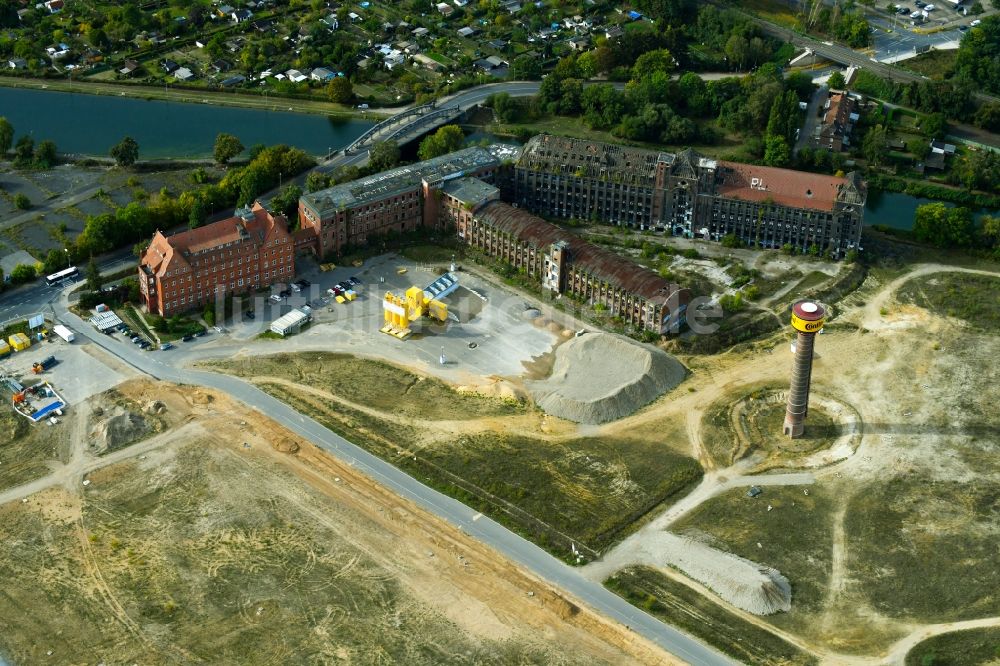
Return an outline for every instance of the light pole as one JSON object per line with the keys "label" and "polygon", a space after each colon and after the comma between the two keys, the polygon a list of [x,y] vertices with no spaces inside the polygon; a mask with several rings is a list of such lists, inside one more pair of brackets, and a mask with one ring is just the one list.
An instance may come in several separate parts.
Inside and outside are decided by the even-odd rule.
{"label": "light pole", "polygon": [[64,248],[65,253],[66,251],[67,259],[67,269],[70,268],[71,258],[70,251],[68,248]]}

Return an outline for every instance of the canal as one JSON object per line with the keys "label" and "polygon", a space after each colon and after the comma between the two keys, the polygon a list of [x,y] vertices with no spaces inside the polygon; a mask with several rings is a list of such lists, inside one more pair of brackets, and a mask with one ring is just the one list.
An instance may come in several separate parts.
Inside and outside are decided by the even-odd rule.
{"label": "canal", "polygon": [[[866,204],[864,221],[866,225],[884,225],[892,228],[908,230],[913,228],[915,214],[918,206],[929,203],[938,203],[937,200],[911,196],[907,194],[890,192],[870,192]],[[974,209],[973,213],[976,218],[986,215],[1000,215],[1000,211],[995,211],[987,209]],[[949,202],[941,202],[949,208],[957,205]]]}
{"label": "canal", "polygon": [[233,133],[247,147],[257,144],[273,145],[282,143],[298,147],[313,155],[322,155],[347,145],[373,124],[362,120],[340,120],[321,115],[251,109],[207,104],[178,103],[155,100],[0,87],[0,116],[5,116],[14,127],[16,137],[29,133],[36,142],[47,139],[54,141],[59,152],[103,156],[126,135],[134,138],[140,145],[140,158],[186,158],[211,157],[215,136],[221,132]]}

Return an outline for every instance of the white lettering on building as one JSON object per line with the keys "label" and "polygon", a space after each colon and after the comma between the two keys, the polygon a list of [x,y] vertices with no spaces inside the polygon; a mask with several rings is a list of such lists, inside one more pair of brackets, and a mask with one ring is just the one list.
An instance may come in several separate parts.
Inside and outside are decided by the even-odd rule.
{"label": "white lettering on building", "polygon": [[766,191],[767,188],[764,184],[762,178],[755,177],[751,179],[750,187],[757,190]]}

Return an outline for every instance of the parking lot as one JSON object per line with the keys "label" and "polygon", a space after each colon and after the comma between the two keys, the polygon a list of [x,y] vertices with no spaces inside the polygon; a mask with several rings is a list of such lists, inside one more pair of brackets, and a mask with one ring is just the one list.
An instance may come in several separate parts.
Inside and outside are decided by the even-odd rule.
{"label": "parking lot", "polygon": [[[55,389],[71,407],[91,396],[104,391],[121,382],[131,373],[129,369],[77,334],[77,339],[72,343],[67,343],[56,336],[50,341],[36,342],[29,348],[20,352],[14,352],[0,362],[0,371],[17,379],[34,378],[49,381]],[[54,356],[58,363],[38,375],[32,371],[32,365],[49,356]]]}
{"label": "parking lot", "polygon": [[[452,381],[476,383],[493,376],[518,376],[525,372],[525,364],[551,350],[563,328],[531,315],[534,308],[524,299],[464,271],[458,271],[460,289],[443,299],[449,310],[449,321],[443,325],[428,319],[413,322],[413,335],[404,342],[379,331],[384,324],[383,299],[386,290],[401,296],[409,286],[425,287],[439,277],[439,266],[421,266],[391,253],[370,260],[360,267],[343,267],[327,272],[308,270],[302,276],[311,283],[309,287],[272,303],[267,293],[254,297],[254,318],[228,322],[223,336],[217,336],[192,349],[193,358],[219,355],[220,351],[238,342],[246,353],[273,353],[283,351],[323,350],[382,358],[406,365],[421,365],[427,370]],[[302,332],[282,340],[254,341],[274,319],[303,304],[312,307],[313,323]],[[353,276],[362,282],[354,287],[358,297],[352,302],[337,303],[326,290]]]}

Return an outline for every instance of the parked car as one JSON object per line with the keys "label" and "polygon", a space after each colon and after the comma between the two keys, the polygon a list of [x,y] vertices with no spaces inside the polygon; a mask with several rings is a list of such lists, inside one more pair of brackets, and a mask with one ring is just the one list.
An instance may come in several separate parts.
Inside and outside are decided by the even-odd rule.
{"label": "parked car", "polygon": [[302,289],[304,289],[308,288],[311,284],[312,283],[305,279],[300,279],[294,284],[296,285]]}
{"label": "parked car", "polygon": [[186,335],[185,335],[181,338],[182,342],[189,342],[193,340],[194,339],[194,335],[190,334]]}
{"label": "parked car", "polygon": [[137,344],[140,342],[141,338],[137,335],[133,335],[130,339],[132,343]]}
{"label": "parked car", "polygon": [[926,3],[921,0],[915,0],[915,6],[922,9],[922,8],[926,7],[927,3]]}
{"label": "parked car", "polygon": [[165,351],[173,348],[175,346],[174,345],[168,342],[164,343],[161,343],[159,348],[161,351]]}
{"label": "parked car", "polygon": [[935,10],[936,6],[932,4],[928,4],[923,7],[924,12],[930,12]]}
{"label": "parked car", "polygon": [[269,301],[276,304],[276,303],[280,303],[282,299],[282,296],[278,294],[273,294],[269,297]]}
{"label": "parked car", "polygon": [[362,284],[361,280],[356,277],[353,276],[349,278],[349,280],[350,284],[356,286]]}
{"label": "parked car", "polygon": [[960,25],[958,28],[958,30],[963,32],[968,30],[969,26],[965,25]]}
{"label": "parked car", "polygon": [[286,298],[292,295],[292,290],[288,288],[285,288],[279,292],[281,296]]}
{"label": "parked car", "polygon": [[971,27],[975,27],[981,24],[981,20],[977,19],[975,20],[974,20],[969,24]]}
{"label": "parked car", "polygon": [[204,336],[206,332],[205,330],[203,330],[196,332],[194,335],[194,337],[200,337]]}
{"label": "parked car", "polygon": [[253,320],[255,319],[255,313],[253,310],[250,310],[246,311],[245,315],[248,319]]}
{"label": "parked car", "polygon": [[296,293],[301,292],[302,288],[296,283],[292,283],[289,288]]}

